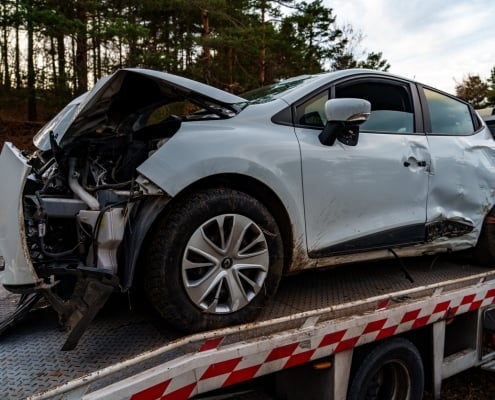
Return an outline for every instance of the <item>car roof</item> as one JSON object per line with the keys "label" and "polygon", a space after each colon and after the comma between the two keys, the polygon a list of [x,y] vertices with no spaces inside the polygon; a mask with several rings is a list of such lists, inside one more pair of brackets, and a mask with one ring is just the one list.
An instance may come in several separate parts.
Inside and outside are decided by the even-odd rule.
{"label": "car roof", "polygon": [[304,84],[297,87],[289,91],[280,93],[278,97],[290,104],[299,99],[306,93],[310,93],[314,90],[316,90],[325,85],[343,79],[351,77],[379,77],[396,79],[409,82],[413,82],[412,80],[396,75],[387,72],[367,69],[357,68],[353,69],[340,70],[312,75],[306,80]]}

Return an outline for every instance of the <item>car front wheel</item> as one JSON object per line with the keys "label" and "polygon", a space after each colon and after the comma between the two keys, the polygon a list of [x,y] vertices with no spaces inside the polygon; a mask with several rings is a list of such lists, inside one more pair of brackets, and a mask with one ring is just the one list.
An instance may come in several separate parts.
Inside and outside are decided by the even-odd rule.
{"label": "car front wheel", "polygon": [[178,204],[157,225],[147,251],[146,272],[144,284],[151,303],[165,319],[181,330],[188,332],[219,328],[251,321],[258,315],[267,300],[276,290],[282,273],[283,263],[283,244],[277,223],[265,206],[251,196],[239,191],[224,189],[215,189],[194,194]]}

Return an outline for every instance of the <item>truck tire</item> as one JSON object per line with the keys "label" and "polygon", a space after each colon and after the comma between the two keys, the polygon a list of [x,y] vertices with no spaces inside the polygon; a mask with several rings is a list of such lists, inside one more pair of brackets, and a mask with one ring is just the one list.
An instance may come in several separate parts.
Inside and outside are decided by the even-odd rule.
{"label": "truck tire", "polygon": [[157,225],[147,251],[144,286],[150,302],[166,320],[180,330],[189,333],[229,326],[252,321],[262,310],[267,300],[277,289],[283,271],[283,244],[277,223],[265,206],[252,197],[242,192],[228,189],[212,189],[194,194],[177,204]]}
{"label": "truck tire", "polygon": [[419,400],[423,399],[424,383],[424,371],[421,357],[415,346],[409,341],[403,338],[393,338],[377,344],[360,362],[355,373],[349,388],[348,400]]}

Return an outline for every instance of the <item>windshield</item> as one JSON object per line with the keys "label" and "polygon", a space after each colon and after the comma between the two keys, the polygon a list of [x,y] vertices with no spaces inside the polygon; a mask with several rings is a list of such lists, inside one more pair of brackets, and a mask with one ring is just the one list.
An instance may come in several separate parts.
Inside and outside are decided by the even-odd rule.
{"label": "windshield", "polygon": [[247,92],[240,96],[244,98],[249,102],[246,104],[257,104],[266,103],[278,98],[280,94],[285,93],[305,83],[308,79],[315,78],[311,75],[304,75],[277,82],[273,84],[261,87]]}

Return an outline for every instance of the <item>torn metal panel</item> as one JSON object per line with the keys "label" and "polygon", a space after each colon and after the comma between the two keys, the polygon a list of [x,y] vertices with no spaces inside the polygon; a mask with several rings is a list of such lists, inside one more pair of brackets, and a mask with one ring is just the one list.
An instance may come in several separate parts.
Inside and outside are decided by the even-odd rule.
{"label": "torn metal panel", "polygon": [[74,100],[56,117],[39,132],[34,141],[38,148],[45,150],[50,149],[49,137],[50,131],[54,132],[57,142],[62,146],[68,144],[76,137],[84,133],[95,129],[100,125],[109,125],[109,119],[116,117],[122,118],[136,112],[148,105],[166,100],[170,102],[190,97],[198,96],[207,101],[216,102],[230,107],[235,110],[234,104],[245,102],[244,99],[229,93],[204,84],[185,78],[161,72],[135,68],[120,70],[109,76],[103,78],[87,93]]}
{"label": "torn metal panel", "polygon": [[23,215],[22,194],[27,177],[31,170],[26,160],[19,151],[10,143],[6,141],[0,156],[0,180],[3,185],[0,191],[0,255],[4,258],[5,268],[0,275],[0,281],[5,285],[13,284],[18,285],[34,285],[40,281],[31,262],[25,239],[26,234]]}

